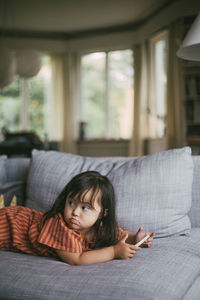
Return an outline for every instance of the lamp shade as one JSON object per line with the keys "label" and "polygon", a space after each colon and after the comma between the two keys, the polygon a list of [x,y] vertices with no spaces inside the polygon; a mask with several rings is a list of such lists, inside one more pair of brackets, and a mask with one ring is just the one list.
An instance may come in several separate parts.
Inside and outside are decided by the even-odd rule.
{"label": "lamp shade", "polygon": [[177,52],[177,56],[184,59],[194,61],[200,61],[200,13],[195,20],[182,43],[182,44]]}
{"label": "lamp shade", "polygon": [[16,51],[17,70],[17,74],[22,77],[25,78],[30,78],[37,75],[40,70],[41,66],[41,57],[39,52],[33,49],[22,49]]}
{"label": "lamp shade", "polygon": [[16,63],[14,53],[8,49],[4,48],[0,48],[0,88],[3,88],[7,86],[12,83],[12,82],[15,78],[16,72]]}

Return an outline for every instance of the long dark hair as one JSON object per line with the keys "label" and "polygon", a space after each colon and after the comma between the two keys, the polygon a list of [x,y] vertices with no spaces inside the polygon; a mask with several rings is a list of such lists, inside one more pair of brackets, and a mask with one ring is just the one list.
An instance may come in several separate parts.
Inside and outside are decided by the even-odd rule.
{"label": "long dark hair", "polygon": [[115,214],[115,197],[113,185],[107,177],[102,175],[96,171],[86,171],[75,176],[71,180],[64,188],[55,201],[54,205],[52,207],[49,211],[45,213],[45,221],[53,216],[58,213],[63,214],[65,206],[66,200],[69,196],[73,198],[78,196],[79,200],[86,190],[92,190],[92,194],[91,201],[94,201],[96,193],[100,190],[101,194],[102,216],[101,218],[97,220],[93,227],[95,232],[95,248],[99,248],[116,244],[117,240],[117,227],[118,227]]}

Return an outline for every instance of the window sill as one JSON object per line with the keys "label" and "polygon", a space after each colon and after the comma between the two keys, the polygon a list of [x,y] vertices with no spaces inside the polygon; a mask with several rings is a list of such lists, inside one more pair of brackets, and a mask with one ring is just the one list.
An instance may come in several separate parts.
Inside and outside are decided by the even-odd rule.
{"label": "window sill", "polygon": [[129,140],[119,139],[120,140],[112,139],[89,139],[87,140],[77,140],[77,151],[79,155],[88,156],[128,156],[129,148]]}

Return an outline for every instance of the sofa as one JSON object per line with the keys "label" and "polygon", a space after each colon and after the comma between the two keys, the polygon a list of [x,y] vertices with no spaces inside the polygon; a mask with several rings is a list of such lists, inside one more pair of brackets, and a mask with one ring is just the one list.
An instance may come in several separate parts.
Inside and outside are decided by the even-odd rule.
{"label": "sofa", "polygon": [[84,300],[112,299],[135,300],[140,299],[177,300],[181,299],[188,300],[200,300],[200,156],[192,156],[190,147],[184,147],[139,157],[87,157],[54,151],[33,150],[31,158],[9,158],[0,155],[0,190],[1,198],[5,205],[10,205],[15,196],[18,205],[24,205],[44,212],[48,210],[63,187],[74,175],[87,170],[96,170],[109,177],[114,186],[116,197],[116,210],[119,226],[135,233],[142,224],[145,231],[155,231],[156,235],[151,248],[142,248],[133,258],[125,260],[113,260],[108,262],[90,265],[78,266],[72,266],[57,259],[49,257],[32,256],[27,254],[4,251],[0,251],[0,300],[13,299]]}

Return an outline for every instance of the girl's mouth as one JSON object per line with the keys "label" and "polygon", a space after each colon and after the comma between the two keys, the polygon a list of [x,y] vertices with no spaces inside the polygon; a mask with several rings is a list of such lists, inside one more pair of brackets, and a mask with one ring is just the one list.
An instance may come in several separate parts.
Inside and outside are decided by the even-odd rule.
{"label": "girl's mouth", "polygon": [[69,222],[71,225],[75,225],[79,226],[80,225],[77,219],[73,218],[71,218],[70,217]]}

